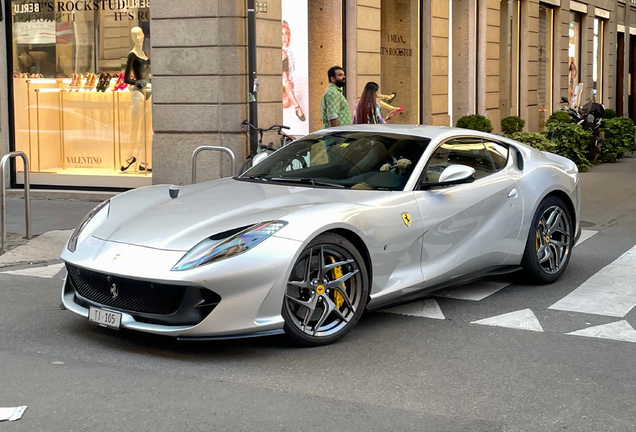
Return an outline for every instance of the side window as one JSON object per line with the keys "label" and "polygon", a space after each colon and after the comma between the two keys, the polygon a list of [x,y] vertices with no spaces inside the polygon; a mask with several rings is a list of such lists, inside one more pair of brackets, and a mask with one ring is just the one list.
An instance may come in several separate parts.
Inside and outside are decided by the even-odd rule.
{"label": "side window", "polygon": [[498,171],[506,167],[510,151],[508,147],[498,143],[489,141],[485,141],[485,145],[487,149],[494,164],[495,171]]}
{"label": "side window", "polygon": [[453,164],[459,164],[469,166],[475,169],[477,180],[495,172],[493,164],[488,151],[480,139],[468,138],[459,138],[444,143],[437,148],[431,157],[426,168],[424,178],[424,183],[436,183],[444,169]]}

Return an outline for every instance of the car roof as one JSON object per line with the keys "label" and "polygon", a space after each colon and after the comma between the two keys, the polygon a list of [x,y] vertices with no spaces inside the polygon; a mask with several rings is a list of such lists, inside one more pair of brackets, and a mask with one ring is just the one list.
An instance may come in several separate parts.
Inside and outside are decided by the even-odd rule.
{"label": "car roof", "polygon": [[416,125],[409,124],[363,124],[359,125],[342,126],[320,130],[313,133],[324,134],[341,131],[370,132],[376,132],[400,134],[428,138],[433,139],[450,137],[455,136],[471,136],[489,138],[493,139],[500,138],[486,133],[467,129],[444,126]]}

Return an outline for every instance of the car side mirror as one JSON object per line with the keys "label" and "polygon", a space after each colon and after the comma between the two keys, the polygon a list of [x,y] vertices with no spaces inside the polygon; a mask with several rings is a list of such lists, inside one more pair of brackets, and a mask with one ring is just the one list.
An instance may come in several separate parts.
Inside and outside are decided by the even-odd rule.
{"label": "car side mirror", "polygon": [[476,173],[474,168],[465,165],[457,164],[453,164],[444,169],[439,178],[438,182],[434,183],[425,183],[420,185],[420,189],[429,189],[435,187],[439,187],[460,184],[471,183],[475,181],[476,177]]}
{"label": "car side mirror", "polygon": [[265,152],[261,152],[254,156],[252,160],[252,166],[254,166],[261,162],[269,156],[269,153]]}

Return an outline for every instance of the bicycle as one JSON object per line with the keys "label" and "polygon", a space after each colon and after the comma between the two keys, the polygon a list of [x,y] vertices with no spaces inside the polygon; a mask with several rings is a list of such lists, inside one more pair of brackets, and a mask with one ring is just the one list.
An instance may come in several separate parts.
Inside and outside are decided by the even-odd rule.
{"label": "bicycle", "polygon": [[[240,124],[244,127],[251,128],[259,133],[259,139],[256,154],[252,154],[248,155],[245,161],[240,168],[239,172],[239,176],[243,174],[246,171],[266,158],[277,149],[274,148],[274,142],[271,142],[267,145],[263,145],[263,134],[269,131],[276,130],[280,138],[281,148],[293,142],[296,138],[283,132],[283,128],[289,130],[289,127],[281,125],[274,125],[266,129],[256,127],[247,120],[245,120]],[[307,166],[306,161],[300,157],[294,157],[287,167],[283,167],[282,171],[288,171],[302,168]]]}

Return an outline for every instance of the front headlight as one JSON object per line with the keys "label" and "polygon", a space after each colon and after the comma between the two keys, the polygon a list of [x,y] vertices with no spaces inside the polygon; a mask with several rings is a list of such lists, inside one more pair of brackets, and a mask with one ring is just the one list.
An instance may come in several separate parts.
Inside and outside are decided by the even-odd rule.
{"label": "front headlight", "polygon": [[189,251],[172,269],[172,271],[181,271],[191,269],[235,256],[243,253],[253,248],[274,234],[282,228],[287,225],[287,222],[277,220],[258,224],[238,233],[232,237],[215,246],[216,242],[210,239],[205,239]]}
{"label": "front headlight", "polygon": [[71,252],[75,252],[77,247],[78,240],[82,232],[91,221],[104,209],[106,210],[101,214],[104,220],[108,217],[110,206],[110,200],[106,200],[98,205],[90,212],[86,215],[79,225],[75,230],[71,236],[68,243],[68,250]]}

